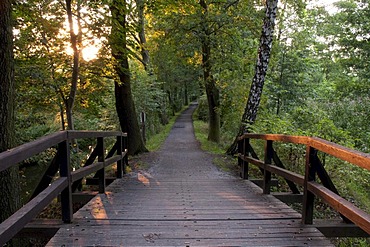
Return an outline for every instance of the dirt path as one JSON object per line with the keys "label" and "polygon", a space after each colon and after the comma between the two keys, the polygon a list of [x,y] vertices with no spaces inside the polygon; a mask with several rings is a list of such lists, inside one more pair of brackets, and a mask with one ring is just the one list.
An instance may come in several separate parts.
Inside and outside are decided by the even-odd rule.
{"label": "dirt path", "polygon": [[169,135],[161,147],[159,151],[143,155],[142,158],[150,167],[148,171],[152,176],[163,179],[173,177],[180,177],[184,180],[195,179],[203,179],[230,176],[220,170],[212,164],[212,162],[216,155],[209,154],[201,150],[199,142],[195,139],[192,121],[192,115],[197,106],[196,104],[193,104],[179,116]]}

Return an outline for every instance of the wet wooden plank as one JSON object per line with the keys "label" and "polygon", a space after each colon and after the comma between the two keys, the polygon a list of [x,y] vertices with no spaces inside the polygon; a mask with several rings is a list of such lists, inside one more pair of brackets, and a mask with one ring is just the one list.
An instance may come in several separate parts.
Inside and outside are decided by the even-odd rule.
{"label": "wet wooden plank", "polygon": [[61,228],[47,246],[87,246],[99,245],[118,246],[196,246],[251,245],[256,243],[260,246],[331,246],[330,242],[314,227],[301,225],[301,215],[271,195],[263,195],[260,189],[249,181],[245,181],[237,179],[225,179],[201,181],[162,180],[158,181],[140,180],[139,176],[135,178],[117,180],[108,187],[108,193],[98,195],[75,214],[75,223]]}
{"label": "wet wooden plank", "polygon": [[271,221],[267,220],[263,221],[194,221],[155,221],[132,221],[122,222],[122,221],[102,220],[98,221],[92,220],[87,225],[80,222],[63,231],[71,237],[67,239],[57,236],[49,243],[49,247],[63,242],[67,246],[92,245],[105,245],[116,246],[120,245],[129,246],[178,246],[187,243],[191,246],[249,245],[268,246],[287,246],[330,246],[330,242],[322,237],[321,233],[310,227],[305,227],[300,225],[299,221]]}

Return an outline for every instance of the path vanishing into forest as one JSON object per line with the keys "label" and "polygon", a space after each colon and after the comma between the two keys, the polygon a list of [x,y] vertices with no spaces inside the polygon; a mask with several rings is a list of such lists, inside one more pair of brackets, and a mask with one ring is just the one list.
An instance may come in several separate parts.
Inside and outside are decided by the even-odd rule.
{"label": "path vanishing into forest", "polygon": [[219,170],[212,162],[214,156],[201,150],[199,144],[195,139],[191,116],[197,105],[193,104],[179,116],[168,137],[159,151],[149,155],[149,168],[145,171],[136,172],[128,175],[123,179],[117,180],[107,187],[107,192],[96,196],[75,214],[73,224],[65,224],[50,241],[47,246],[331,246],[330,242],[317,229],[310,226],[301,224],[301,215],[272,196],[263,194],[260,188],[249,181],[238,178]]}

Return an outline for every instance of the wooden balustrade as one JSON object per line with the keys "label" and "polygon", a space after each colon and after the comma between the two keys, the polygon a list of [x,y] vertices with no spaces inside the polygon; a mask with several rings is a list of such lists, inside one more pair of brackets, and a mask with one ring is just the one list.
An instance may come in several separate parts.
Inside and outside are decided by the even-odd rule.
{"label": "wooden balustrade", "polygon": [[[63,222],[70,223],[73,221],[72,196],[72,191],[76,189],[71,185],[81,182],[82,179],[88,175],[95,172],[99,180],[99,193],[105,193],[105,167],[117,163],[117,178],[122,178],[125,168],[128,163],[127,148],[127,134],[120,132],[80,131],[62,131],[41,138],[34,141],[0,153],[0,172],[50,148],[57,147],[57,153],[53,160],[52,165],[56,166],[48,170],[37,188],[37,192],[32,196],[30,201],[6,220],[0,224],[0,246],[2,246],[20,231],[27,224],[33,219],[53,200],[60,195]],[[73,139],[96,138],[97,144],[88,161],[82,168],[72,171],[70,163],[70,144]],[[105,157],[105,144],[104,140],[111,137],[116,138],[114,146],[109,152],[107,157]],[[59,176],[52,183],[53,177],[59,169]],[[98,161],[94,163],[97,157]]]}
{"label": "wooden balustrade", "polygon": [[[295,185],[303,186],[303,198],[302,223],[307,224],[313,224],[313,220],[314,200],[316,196],[320,198],[340,214],[344,222],[349,223],[353,223],[363,230],[361,235],[369,237],[370,233],[370,215],[357,207],[352,203],[340,196],[331,179],[317,155],[318,151],[325,153],[362,168],[370,171],[370,155],[365,153],[359,152],[319,138],[300,136],[295,136],[268,134],[245,134],[239,137],[238,144],[238,163],[241,169],[240,176],[248,180],[249,174],[248,175],[249,164],[253,164],[260,168],[263,173],[263,193],[270,194],[271,178],[271,174],[275,174],[284,178],[287,182],[294,195],[300,193]],[[305,174],[303,175],[287,170],[282,164],[273,147],[273,142],[281,142],[304,145],[306,146],[306,151]],[[265,140],[264,160],[259,160],[250,143],[250,139]],[[343,230],[343,236],[351,236],[350,232]],[[316,182],[316,176],[320,179],[321,183]],[[338,237],[342,233],[337,233]],[[335,236],[331,232],[331,236]]]}

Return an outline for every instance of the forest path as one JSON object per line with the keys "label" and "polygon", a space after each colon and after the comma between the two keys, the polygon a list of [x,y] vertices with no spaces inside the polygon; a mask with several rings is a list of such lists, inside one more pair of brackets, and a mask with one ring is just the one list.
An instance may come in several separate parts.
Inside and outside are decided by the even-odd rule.
{"label": "forest path", "polygon": [[261,190],[251,182],[234,177],[219,170],[212,162],[214,156],[203,152],[195,138],[191,117],[196,105],[191,105],[177,120],[170,134],[159,151],[149,155],[149,169],[128,175],[123,179],[117,180],[108,187],[106,194],[99,194],[74,215],[74,224],[64,225],[50,241],[47,246],[331,246],[330,242],[315,228],[301,224],[301,215],[272,196],[262,194]]}

